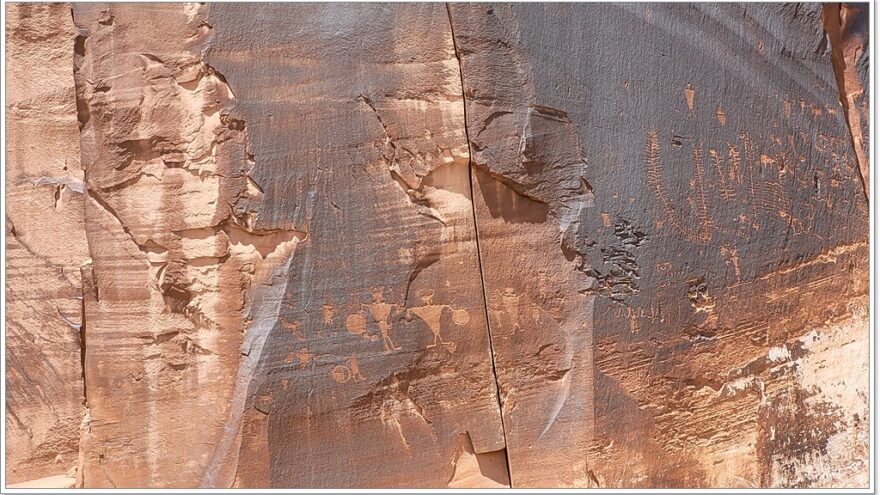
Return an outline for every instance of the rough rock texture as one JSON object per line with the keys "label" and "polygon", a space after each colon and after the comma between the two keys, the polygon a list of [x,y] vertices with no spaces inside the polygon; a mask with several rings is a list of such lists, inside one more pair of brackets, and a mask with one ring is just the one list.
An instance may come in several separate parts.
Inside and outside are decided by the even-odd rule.
{"label": "rough rock texture", "polygon": [[868,110],[867,5],[590,4],[31,4],[8,6],[9,117],[7,243],[7,480],[62,485],[75,466],[80,487],[856,487],[868,485]]}
{"label": "rough rock texture", "polygon": [[5,162],[6,192],[5,230],[6,290],[6,481],[12,483],[68,473],[77,463],[84,397],[80,348],[82,309],[80,269],[89,256],[84,228],[82,171],[79,161],[79,135],[76,117],[76,99],[72,74],[74,29],[68,5],[62,4],[6,5],[6,99],[7,133]]}
{"label": "rough rock texture", "polygon": [[[86,485],[321,486],[443,485],[455,477],[457,459],[504,449],[476,256],[460,80],[444,5],[364,6],[281,5],[180,8],[87,4],[73,7],[80,31],[76,75],[80,93],[88,234],[93,244],[95,290],[85,303],[89,329],[85,363],[91,415],[84,471]],[[407,466],[403,471],[371,468],[380,455],[386,465]],[[186,463],[163,453],[188,450]],[[202,419],[196,426],[186,419],[195,414]]]}
{"label": "rough rock texture", "polygon": [[[87,342],[84,363],[91,423],[83,441],[83,481],[86,486],[194,486],[227,432],[225,419],[238,411],[235,385],[247,309],[255,298],[261,310],[270,311],[281,303],[273,282],[305,235],[291,225],[259,229],[240,205],[260,205],[260,191],[247,174],[251,168],[248,133],[241,123],[222,112],[233,96],[226,82],[201,62],[200,51],[211,32],[203,25],[198,7],[76,4],[73,11],[79,34],[75,46],[75,67],[82,138],[82,164],[86,174],[86,226],[93,262],[86,294]],[[184,460],[166,454],[173,451],[188,452]]]}
{"label": "rough rock texture", "polygon": [[851,133],[851,138],[863,184],[867,195],[869,180],[869,115],[870,109],[868,101],[869,93],[869,73],[870,69],[868,47],[869,35],[868,4],[831,4],[823,4],[823,19],[831,49],[831,57],[839,92],[839,99]]}
{"label": "rough rock texture", "polygon": [[[850,392],[802,383],[811,359],[817,359],[805,339],[814,331],[824,340],[849,327],[818,328],[851,315],[850,304],[867,304],[867,204],[823,29],[820,5],[452,5],[451,9],[462,66],[475,179],[481,193],[475,203],[490,318],[514,486],[830,486],[867,483],[865,457],[825,470],[826,456],[867,449],[866,398],[851,400]],[[858,342],[850,388],[867,394],[868,334],[863,316],[850,338]]]}
{"label": "rough rock texture", "polygon": [[[205,58],[232,83],[237,98],[229,114],[244,122],[250,133],[256,162],[252,177],[263,186],[265,205],[257,222],[270,226],[292,222],[308,231],[308,242],[290,262],[274,327],[247,329],[264,346],[252,356],[256,367],[247,378],[249,401],[266,417],[245,418],[243,428],[254,430],[243,442],[263,448],[268,459],[241,459],[239,469],[252,466],[251,477],[236,480],[246,486],[442,486],[462,473],[456,464],[475,456],[492,456],[504,446],[481,295],[468,176],[468,161],[459,73],[443,4],[415,5],[319,5],[213,6],[206,18],[217,34]],[[473,480],[494,485],[505,479]],[[203,483],[223,484],[222,479],[202,479]],[[376,469],[376,462],[398,469]],[[267,61],[255,68],[253,58]]]}

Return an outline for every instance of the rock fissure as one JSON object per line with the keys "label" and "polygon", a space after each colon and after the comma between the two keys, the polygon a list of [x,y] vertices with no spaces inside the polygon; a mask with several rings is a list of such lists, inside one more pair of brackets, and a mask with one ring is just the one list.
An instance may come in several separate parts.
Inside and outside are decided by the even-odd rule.
{"label": "rock fissure", "polygon": [[17,4],[8,6],[7,357],[7,480],[96,487],[502,487],[861,487],[868,479],[867,249],[868,171],[867,7],[855,4],[713,4],[592,5],[449,4],[236,5],[232,4]]}
{"label": "rock fissure", "polygon": [[490,358],[491,362],[492,378],[495,385],[495,394],[498,401],[499,415],[505,447],[504,452],[504,460],[508,476],[510,488],[514,487],[514,477],[511,470],[507,448],[507,433],[504,423],[504,406],[496,367],[495,352],[492,336],[489,309],[489,299],[486,289],[480,248],[479,229],[475,207],[473,206],[474,196],[473,156],[471,150],[471,141],[469,135],[467,100],[465,92],[465,83],[462,64],[456,40],[454,22],[448,1],[445,5],[449,21],[450,33],[459,71],[462,95],[462,103],[464,110],[464,129],[468,150],[468,181],[471,200],[471,207],[479,277],[483,299],[484,315],[488,337]]}

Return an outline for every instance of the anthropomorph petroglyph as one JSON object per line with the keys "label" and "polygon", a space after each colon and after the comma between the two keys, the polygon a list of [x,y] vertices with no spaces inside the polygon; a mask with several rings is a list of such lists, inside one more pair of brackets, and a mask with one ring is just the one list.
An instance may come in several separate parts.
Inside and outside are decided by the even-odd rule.
{"label": "anthropomorph petroglyph", "polygon": [[424,305],[407,309],[407,317],[411,313],[416,315],[424,321],[434,335],[434,342],[426,347],[430,348],[440,345],[448,346],[454,351],[454,342],[444,342],[442,336],[441,317],[444,309],[448,308],[453,312],[452,316],[452,320],[455,325],[460,326],[466,325],[469,321],[469,315],[466,310],[460,309],[455,309],[450,305],[433,303],[434,291],[430,289],[423,289],[418,292],[419,297]]}
{"label": "anthropomorph petroglyph", "polygon": [[518,295],[513,287],[505,287],[500,293],[501,306],[504,312],[507,316],[515,332],[520,330],[519,315],[519,302],[520,296]]}
{"label": "anthropomorph petroglyph", "polygon": [[298,364],[298,368],[305,368],[311,360],[312,356],[309,352],[308,348],[303,348],[295,354],[299,362]]}
{"label": "anthropomorph petroglyph", "polygon": [[390,304],[384,301],[383,292],[385,288],[377,287],[372,290],[372,302],[363,306],[368,308],[375,322],[379,327],[384,349],[386,351],[401,349],[393,341],[389,333],[391,326],[389,321],[392,311],[398,312],[399,304]]}
{"label": "anthropomorph petroglyph", "polygon": [[322,307],[322,311],[323,321],[324,325],[330,325],[333,323],[334,309],[332,304],[323,304]]}
{"label": "anthropomorph petroglyph", "polygon": [[490,295],[488,305],[488,311],[490,318],[490,323],[493,323],[499,327],[503,325],[503,320],[504,310],[501,304],[500,294],[496,291]]}
{"label": "anthropomorph petroglyph", "polygon": [[285,359],[285,363],[292,363],[295,359],[297,362],[297,368],[302,369],[306,368],[307,364],[311,361],[312,355],[307,348],[303,347],[297,352],[292,352],[287,355]]}
{"label": "anthropomorph petroglyph", "polygon": [[[390,335],[391,324],[390,319],[393,313],[398,313],[399,304],[391,304],[384,301],[383,291],[384,287],[374,287],[372,290],[372,302],[365,304],[361,304],[361,311],[367,310],[373,321],[379,328],[384,350],[388,351],[400,349],[394,342]],[[345,322],[346,328],[351,334],[360,335],[371,340],[376,340],[377,336],[367,333],[367,320],[360,312],[347,315]]]}

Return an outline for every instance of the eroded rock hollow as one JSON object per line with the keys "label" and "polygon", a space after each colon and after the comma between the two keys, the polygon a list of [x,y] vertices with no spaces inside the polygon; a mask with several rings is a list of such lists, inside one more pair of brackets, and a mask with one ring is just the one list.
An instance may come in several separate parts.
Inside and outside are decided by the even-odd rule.
{"label": "eroded rock hollow", "polygon": [[868,185],[868,5],[855,4],[84,4],[7,4],[6,264],[7,483],[94,487],[864,487],[869,475]]}

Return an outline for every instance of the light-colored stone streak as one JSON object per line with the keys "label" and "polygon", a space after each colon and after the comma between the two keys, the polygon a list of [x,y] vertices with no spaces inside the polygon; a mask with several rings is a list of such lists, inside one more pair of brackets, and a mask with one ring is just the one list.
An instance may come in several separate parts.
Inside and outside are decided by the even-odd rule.
{"label": "light-colored stone streak", "polygon": [[[205,6],[150,10],[158,15],[150,26],[138,21],[145,12],[137,6],[76,6],[73,17],[84,32],[84,52],[76,67],[80,105],[88,109],[88,118],[83,117],[84,165],[87,175],[89,236],[99,297],[87,310],[91,322],[86,361],[92,407],[90,434],[86,437],[85,485],[197,486],[226,429],[225,420],[232,401],[247,310],[256,290],[264,284],[271,267],[283,265],[307,234],[291,225],[268,229],[255,227],[262,191],[247,174],[258,165],[250,151],[246,123],[230,118],[226,109],[233,105],[234,93],[221,76],[201,60],[200,46],[210,41],[211,32],[204,22]],[[136,35],[103,57],[104,41],[126,25],[147,37],[162,34],[144,46]],[[120,409],[109,402],[122,394],[142,404]],[[169,450],[187,450],[189,454],[183,464],[166,456]],[[125,457],[135,455],[134,469],[121,469]],[[125,442],[118,451],[105,453],[117,440]],[[126,422],[118,423],[110,419],[125,411]],[[133,350],[134,360],[123,358]]]}

